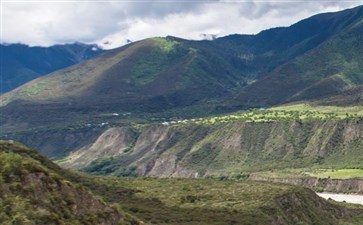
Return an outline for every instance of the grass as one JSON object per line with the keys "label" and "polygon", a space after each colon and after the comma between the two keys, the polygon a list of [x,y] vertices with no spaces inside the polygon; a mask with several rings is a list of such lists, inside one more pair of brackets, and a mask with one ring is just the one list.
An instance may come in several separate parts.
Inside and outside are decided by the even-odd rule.
{"label": "grass", "polygon": [[[140,179],[128,179],[125,186],[131,188],[135,188],[140,191],[135,196],[142,198],[156,198],[168,206],[179,206],[185,208],[190,208],[227,209],[232,210],[234,209],[250,211],[257,210],[260,206],[272,204],[275,197],[281,195],[287,191],[291,191],[298,190],[294,187],[285,185],[273,185],[248,181],[241,182],[229,181],[218,181],[211,179]],[[165,193],[170,193],[166,195]]]}
{"label": "grass", "polygon": [[197,118],[186,120],[180,119],[178,120],[182,122],[174,121],[176,123],[210,124],[227,123],[227,122],[236,121],[252,122],[256,123],[263,122],[286,121],[301,120],[318,120],[322,121],[335,120],[339,120],[353,118],[358,118],[363,117],[363,106],[352,106],[348,107],[330,106],[313,106],[308,104],[304,104],[299,104],[278,106],[278,107],[254,109],[236,112],[234,113],[224,114],[216,116],[212,116],[201,118]]}
{"label": "grass", "polygon": [[341,169],[313,168],[301,168],[299,169],[285,169],[279,170],[265,171],[253,173],[255,175],[264,177],[277,178],[297,178],[312,177],[323,178],[342,179],[359,178],[363,178],[363,169]]}
{"label": "grass", "polygon": [[179,44],[178,43],[177,41],[173,41],[165,38],[153,37],[155,38],[150,38],[151,41],[160,48],[161,51],[165,53],[168,53],[174,50],[175,46]]}
{"label": "grass", "polygon": [[323,106],[300,103],[300,104],[285,105],[271,108],[270,110],[277,111],[299,112],[309,111],[315,113],[325,114],[329,114],[333,113],[334,114],[339,118],[343,119],[347,117],[347,116],[362,117],[363,115],[363,106],[347,106],[343,107],[335,106]]}
{"label": "grass", "polygon": [[336,170],[318,170],[318,172],[312,173],[309,175],[314,176],[315,176],[319,178],[335,178],[340,179],[359,178],[363,178],[363,169],[338,169]]}
{"label": "grass", "polygon": [[[313,203],[312,196],[312,192],[305,192],[303,188],[295,186],[262,182],[244,181],[219,181],[212,179],[151,178],[124,178],[100,177],[89,177],[92,181],[86,184],[89,188],[104,196],[107,201],[119,202],[123,210],[149,224],[273,224],[277,223],[276,218],[280,218],[278,224],[330,224],[337,223],[337,218],[332,215],[333,211],[327,214],[323,211],[314,212],[317,208],[321,209],[323,203],[317,202]],[[352,224],[359,224],[359,215],[343,219]],[[323,206],[332,209],[337,206],[333,205]],[[293,209],[286,215],[285,209]],[[285,206],[279,206],[281,200]],[[340,207],[344,207],[342,203],[337,203]],[[357,207],[351,206],[355,211]]]}
{"label": "grass", "polygon": [[27,87],[22,90],[22,92],[27,96],[29,96],[36,95],[44,90],[47,86],[47,85],[45,81],[40,81],[31,85],[25,86]]}
{"label": "grass", "polygon": [[179,60],[186,56],[184,51],[180,51],[180,48],[177,48],[178,42],[165,39],[166,38],[151,38],[150,41],[156,46],[146,53],[142,57],[137,60],[130,71],[130,76],[128,81],[135,85],[137,84],[141,85],[145,85],[152,82],[156,79],[163,73],[167,70]]}

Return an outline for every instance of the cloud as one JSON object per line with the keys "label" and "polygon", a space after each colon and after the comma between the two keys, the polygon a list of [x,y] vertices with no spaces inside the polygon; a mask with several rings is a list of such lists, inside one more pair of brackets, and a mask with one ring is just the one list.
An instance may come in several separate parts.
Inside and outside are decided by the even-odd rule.
{"label": "cloud", "polygon": [[76,1],[69,0],[65,1],[15,1],[3,0],[1,4],[2,8],[1,20],[2,30],[1,41],[10,43],[19,42],[31,45],[48,45],[73,42],[77,41],[89,43],[97,43],[108,48],[116,47],[125,44],[129,40],[134,41],[149,37],[171,35],[191,39],[198,39],[202,38],[201,34],[215,34],[221,36],[233,33],[256,33],[264,29],[279,26],[287,26],[304,18],[321,12],[336,11],[359,5],[360,1],[288,1],[284,0],[272,1],[248,0],[244,1],[224,0],[217,1],[169,0],[149,1],[145,0],[125,1],[106,1],[92,0],[84,1],[80,0]]}

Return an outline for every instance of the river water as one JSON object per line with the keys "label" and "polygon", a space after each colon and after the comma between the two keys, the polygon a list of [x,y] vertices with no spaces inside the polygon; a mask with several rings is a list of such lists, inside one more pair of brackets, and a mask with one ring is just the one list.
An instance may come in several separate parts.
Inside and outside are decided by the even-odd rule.
{"label": "river water", "polygon": [[336,201],[342,202],[344,201],[348,203],[359,204],[363,205],[363,195],[351,194],[344,194],[330,193],[324,192],[322,193],[315,193],[318,195],[326,199],[330,198]]}

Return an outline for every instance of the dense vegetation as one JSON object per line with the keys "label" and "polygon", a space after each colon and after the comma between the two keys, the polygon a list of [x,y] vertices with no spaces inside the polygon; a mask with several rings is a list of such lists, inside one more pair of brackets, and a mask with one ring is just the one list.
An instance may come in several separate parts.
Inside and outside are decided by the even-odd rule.
{"label": "dense vegetation", "polygon": [[71,182],[66,177],[71,174],[61,169],[51,162],[34,151],[30,150],[19,144],[0,141],[0,224],[87,224],[91,225],[96,224],[131,224],[134,219],[127,215],[116,205],[111,205],[107,204],[100,198],[95,196],[86,188],[76,182]]}
{"label": "dense vegetation", "polygon": [[348,107],[328,106],[311,106],[307,104],[295,104],[291,105],[285,105],[277,107],[269,108],[262,108],[249,110],[222,115],[196,119],[186,120],[171,121],[171,124],[180,123],[211,124],[215,124],[234,121],[257,122],[289,121],[299,121],[304,120],[311,121],[318,120],[322,121],[337,120],[348,119],[361,118],[363,115],[363,107],[359,106]]}

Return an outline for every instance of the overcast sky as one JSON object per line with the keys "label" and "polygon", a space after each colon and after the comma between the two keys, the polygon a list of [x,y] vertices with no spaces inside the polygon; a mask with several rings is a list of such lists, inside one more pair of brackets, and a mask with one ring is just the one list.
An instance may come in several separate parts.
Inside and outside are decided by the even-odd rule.
{"label": "overcast sky", "polygon": [[45,46],[56,44],[77,42],[96,43],[106,48],[113,48],[124,44],[129,40],[134,41],[150,37],[171,35],[189,39],[202,39],[204,34],[211,34],[221,36],[237,33],[242,34],[252,34],[268,28],[280,26],[288,26],[300,20],[318,13],[336,11],[357,6],[363,4],[363,0],[337,1],[315,0],[279,0],[275,1],[265,0],[212,0],[208,1],[186,0],[155,0],[103,1],[91,0],[87,1],[79,0],[43,0],[31,1],[1,0],[1,43],[20,43]]}

